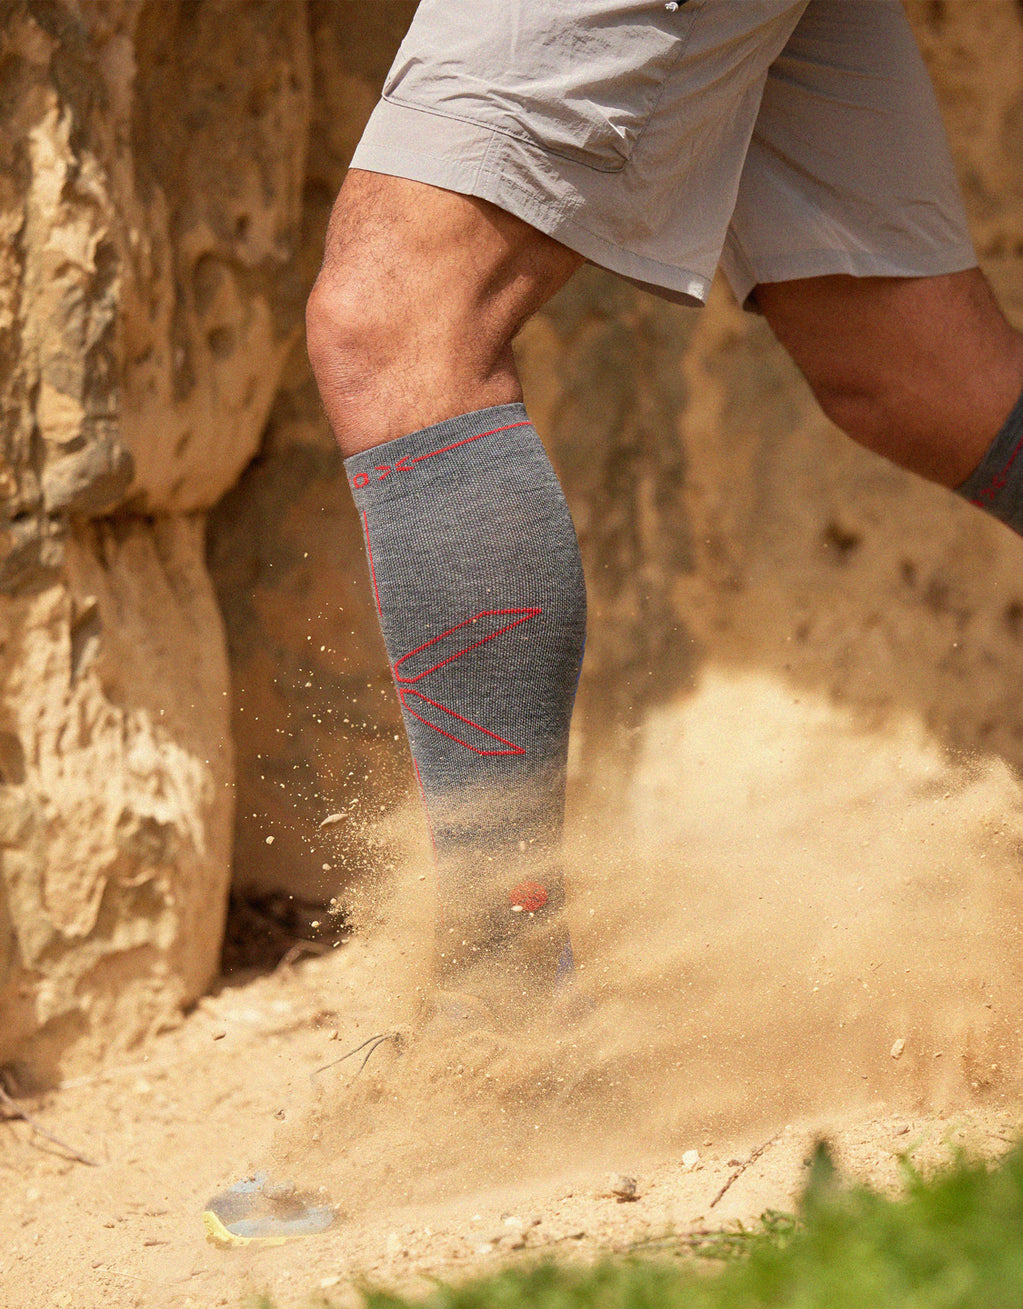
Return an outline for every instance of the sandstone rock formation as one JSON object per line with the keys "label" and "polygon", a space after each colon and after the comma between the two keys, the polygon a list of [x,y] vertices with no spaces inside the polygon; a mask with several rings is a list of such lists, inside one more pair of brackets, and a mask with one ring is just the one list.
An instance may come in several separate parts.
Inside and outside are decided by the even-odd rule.
{"label": "sandstone rock formation", "polygon": [[309,109],[308,39],[304,4],[25,3],[0,9],[0,155],[8,162],[0,175],[0,417],[3,432],[0,567],[2,770],[0,917],[0,1063],[14,1053],[42,1068],[73,1042],[81,1051],[128,1043],[201,992],[216,969],[230,866],[233,772],[225,634],[204,560],[204,513],[231,486],[255,452],[300,318],[285,275],[298,227]]}

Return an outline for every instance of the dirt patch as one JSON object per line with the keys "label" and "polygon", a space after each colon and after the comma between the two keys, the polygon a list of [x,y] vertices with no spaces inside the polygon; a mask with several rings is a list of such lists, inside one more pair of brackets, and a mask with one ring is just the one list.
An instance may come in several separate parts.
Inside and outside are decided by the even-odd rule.
{"label": "dirt patch", "polygon": [[[408,1286],[429,1273],[456,1278],[536,1254],[586,1258],[676,1229],[723,1223],[794,1203],[814,1136],[827,1133],[849,1171],[892,1186],[901,1153],[931,1164],[957,1145],[996,1154],[1015,1136],[1021,1097],[1021,787],[998,760],[952,760],[908,718],[863,728],[851,714],[766,677],[710,674],[686,703],[653,716],[636,744],[637,773],[603,818],[577,819],[570,857],[571,909],[585,1017],[520,1034],[429,1038],[412,1032],[431,913],[428,870],[412,855],[386,905],[381,892],[364,895],[361,930],[333,950],[208,996],[178,1028],[153,1036],[130,1060],[69,1081],[41,1101],[22,1102],[45,1126],[99,1162],[86,1168],[15,1121],[0,1127],[0,1276],[4,1309],[239,1305],[249,1290],[269,1289],[282,1309],[321,1295],[349,1304],[360,1278]],[[198,1215],[206,1198],[236,1178],[264,1166],[303,1185],[324,1186],[341,1211],[330,1233],[276,1249],[224,1251],[206,1245]],[[359,1058],[335,1061],[372,1034],[398,1031],[356,1076]],[[638,1199],[622,1204],[612,1191],[612,1174],[635,1176]]]}

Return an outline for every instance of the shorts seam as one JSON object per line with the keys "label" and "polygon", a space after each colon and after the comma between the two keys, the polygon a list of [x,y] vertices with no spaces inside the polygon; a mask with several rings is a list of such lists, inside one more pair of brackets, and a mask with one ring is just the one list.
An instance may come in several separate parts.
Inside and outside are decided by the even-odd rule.
{"label": "shorts seam", "polygon": [[[512,176],[490,165],[490,156],[493,144],[492,137],[476,173],[476,183],[483,174],[497,181],[503,186],[515,191],[528,201],[531,207],[537,207],[560,218],[570,218],[578,206],[570,203],[570,198],[566,196],[556,201],[548,197],[538,197],[516,177]],[[545,153],[541,147],[532,146],[542,154]]]}
{"label": "shorts seam", "polygon": [[691,14],[688,28],[684,37],[679,43],[679,48],[666,70],[653,103],[644,120],[642,127],[637,134],[631,150],[626,158],[626,167],[630,163],[639,149],[659,108],[669,81],[675,73],[687,50],[694,30],[702,10],[698,5]]}
{"label": "shorts seam", "polygon": [[534,138],[480,121],[470,117],[451,113],[403,99],[393,94],[383,94],[381,99],[400,108],[412,110],[463,123],[478,130],[503,136],[544,151],[544,153],[601,174],[616,175],[625,171],[638,143],[638,138],[629,156],[623,156],[619,166],[604,168],[586,160],[580,155],[571,155],[540,143]]}

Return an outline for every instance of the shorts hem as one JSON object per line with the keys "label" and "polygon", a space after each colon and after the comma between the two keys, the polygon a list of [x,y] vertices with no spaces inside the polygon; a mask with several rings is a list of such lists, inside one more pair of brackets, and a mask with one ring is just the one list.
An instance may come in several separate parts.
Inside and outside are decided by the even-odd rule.
{"label": "shorts hem", "polygon": [[935,276],[962,271],[977,266],[978,260],[972,244],[964,243],[924,252],[918,251],[904,257],[838,249],[809,251],[760,262],[755,272],[742,258],[723,258],[721,267],[739,304],[746,308],[757,308],[750,298],[758,284],[843,274],[858,277],[898,277],[909,278]]}
{"label": "shorts hem", "polygon": [[[688,305],[702,305],[707,299],[711,278],[693,270],[663,262],[624,247],[579,221],[577,214],[589,202],[572,183],[570,173],[582,165],[487,126],[383,99],[377,106],[351,161],[352,168],[401,177],[487,200],[569,247],[589,261],[665,298]],[[410,148],[410,143],[424,139],[423,116],[430,117],[429,150]]]}

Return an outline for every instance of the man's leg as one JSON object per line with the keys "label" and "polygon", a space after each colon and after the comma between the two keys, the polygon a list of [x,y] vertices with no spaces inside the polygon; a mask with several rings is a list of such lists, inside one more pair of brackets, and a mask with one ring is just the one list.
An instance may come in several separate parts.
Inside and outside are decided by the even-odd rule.
{"label": "man's leg", "polygon": [[507,212],[481,200],[396,177],[352,169],[341,188],[329,224],[323,265],[307,305],[307,345],[331,428],[345,457],[463,413],[523,399],[510,344],[521,326],[579,268],[581,257]]}
{"label": "man's leg", "polygon": [[327,413],[341,450],[363,525],[376,603],[435,845],[440,883],[439,984],[446,988],[496,998],[513,1011],[541,1004],[570,963],[558,850],[563,812],[568,727],[585,634],[585,594],[575,534],[556,477],[523,408],[510,342],[521,325],[573,272],[581,258],[487,202],[390,176],[353,171],[342,188],[331,219],[324,264],[307,306],[308,348]]}
{"label": "man's leg", "polygon": [[[1002,447],[1010,454],[1023,436],[1023,413],[1017,408],[1023,389],[1023,337],[1007,323],[981,272],[976,269],[927,278],[888,278],[829,276],[759,284],[755,292],[757,303],[777,336],[802,371],[826,414],[854,440],[916,473],[973,497],[973,474],[990,460],[999,470]],[[983,506],[1023,532],[1023,483],[998,499],[986,498]]]}

